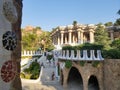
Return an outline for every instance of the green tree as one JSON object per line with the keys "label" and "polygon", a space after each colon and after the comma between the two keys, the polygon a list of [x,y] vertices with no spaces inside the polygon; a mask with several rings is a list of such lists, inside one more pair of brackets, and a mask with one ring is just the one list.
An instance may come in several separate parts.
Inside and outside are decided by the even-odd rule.
{"label": "green tree", "polygon": [[116,26],[119,26],[120,24],[120,18],[119,18],[115,21],[114,25]]}
{"label": "green tree", "polygon": [[97,25],[97,27],[95,33],[95,44],[103,45],[105,49],[111,48],[110,47],[110,39],[109,39],[107,30],[106,30],[104,25],[100,23]]}
{"label": "green tree", "polygon": [[43,32],[39,38],[41,39],[39,39],[40,41],[40,46],[44,51],[49,50],[55,49],[54,48],[54,47],[52,43],[51,37],[50,36],[50,32],[46,31],[44,32]]}
{"label": "green tree", "polygon": [[118,10],[117,14],[119,14],[120,16],[120,10]]}
{"label": "green tree", "polygon": [[73,21],[73,26],[76,26],[77,25],[77,21]]}
{"label": "green tree", "polygon": [[41,30],[41,27],[36,27],[37,31],[38,29]]}
{"label": "green tree", "polygon": [[103,25],[107,26],[113,26],[113,23],[112,22],[108,22]]}
{"label": "green tree", "polygon": [[113,48],[120,50],[120,39],[117,39],[113,41],[111,45],[112,45]]}
{"label": "green tree", "polygon": [[22,49],[25,50],[37,50],[35,49],[39,48],[39,46],[38,39],[39,39],[37,35],[34,33],[28,33],[22,36]]}

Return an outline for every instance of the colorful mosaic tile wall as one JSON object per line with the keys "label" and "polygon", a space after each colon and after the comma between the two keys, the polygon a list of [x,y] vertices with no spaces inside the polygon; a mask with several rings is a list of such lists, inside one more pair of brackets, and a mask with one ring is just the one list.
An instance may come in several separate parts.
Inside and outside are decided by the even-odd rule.
{"label": "colorful mosaic tile wall", "polygon": [[11,59],[11,54],[13,50],[14,52],[15,47],[16,49],[17,43],[17,37],[15,32],[13,32],[12,27],[12,23],[15,23],[17,20],[18,19],[16,9],[13,3],[13,0],[0,0],[0,90],[10,90],[10,85],[12,81],[13,81],[17,74],[16,71],[17,73],[17,66],[15,62]]}

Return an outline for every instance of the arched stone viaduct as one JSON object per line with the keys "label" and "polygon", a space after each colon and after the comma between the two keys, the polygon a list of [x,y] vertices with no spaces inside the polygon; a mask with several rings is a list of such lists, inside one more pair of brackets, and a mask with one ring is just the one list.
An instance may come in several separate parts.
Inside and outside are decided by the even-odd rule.
{"label": "arched stone viaduct", "polygon": [[[72,69],[73,68],[74,68],[78,71],[81,76],[83,84],[83,89],[81,90],[89,90],[89,86],[88,86],[90,78],[91,77],[93,76],[96,77],[98,84],[98,89],[96,90],[120,90],[120,69],[119,71],[120,67],[120,60],[114,59],[116,60],[110,59],[107,60],[107,59],[103,61],[99,61],[99,63],[97,67],[94,67],[93,65],[95,61],[85,61],[85,62],[84,66],[82,66],[80,65],[80,61],[72,61],[72,65],[71,68],[66,68],[65,65],[66,60],[64,58],[64,60],[59,59],[58,61],[60,62],[58,63],[63,65],[62,66],[63,67],[61,68],[60,69],[60,81],[63,86],[63,87],[67,88],[68,84],[69,84],[68,80],[69,80],[70,73]],[[61,66],[61,65],[59,66],[61,67]],[[74,78],[73,76],[72,78]]]}
{"label": "arched stone viaduct", "polygon": [[[93,67],[93,62],[90,61],[90,62],[85,61],[85,65],[83,66],[80,65],[80,61],[72,61],[72,67],[70,68],[68,68],[64,67],[63,69],[61,68],[60,78],[61,82],[65,88],[66,86],[67,88],[68,83],[68,79],[70,72],[70,71],[73,67],[76,68],[79,72],[80,76],[81,75],[83,83],[83,90],[88,90],[88,86],[89,80],[91,76],[95,76],[97,78],[99,87],[99,90],[104,90],[103,87],[103,62],[101,61],[97,67]],[[65,60],[59,60],[60,64],[61,63],[65,62]]]}

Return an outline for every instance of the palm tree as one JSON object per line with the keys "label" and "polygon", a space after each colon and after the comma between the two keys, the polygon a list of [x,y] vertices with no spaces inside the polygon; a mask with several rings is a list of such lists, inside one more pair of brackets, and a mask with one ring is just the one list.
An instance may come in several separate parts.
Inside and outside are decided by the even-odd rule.
{"label": "palm tree", "polygon": [[77,21],[73,21],[73,26],[76,26],[77,25]]}

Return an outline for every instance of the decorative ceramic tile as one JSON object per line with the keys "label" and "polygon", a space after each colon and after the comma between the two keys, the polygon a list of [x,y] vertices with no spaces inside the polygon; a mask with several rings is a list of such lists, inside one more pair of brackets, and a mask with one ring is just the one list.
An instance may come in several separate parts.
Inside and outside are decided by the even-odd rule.
{"label": "decorative ceramic tile", "polygon": [[13,51],[16,47],[17,45],[17,38],[15,33],[11,31],[7,31],[4,35],[3,33],[3,38],[2,36],[3,40],[2,38],[3,46],[5,49]]}
{"label": "decorative ceramic tile", "polygon": [[4,1],[3,6],[3,13],[8,21],[12,23],[15,23],[16,22],[18,18],[17,19],[17,14],[16,9],[12,2],[8,1]]}
{"label": "decorative ceramic tile", "polygon": [[15,78],[17,70],[17,66],[15,62],[11,60],[8,60],[10,61],[6,61],[2,66],[1,71],[1,77],[3,81],[7,83],[11,81]]}

